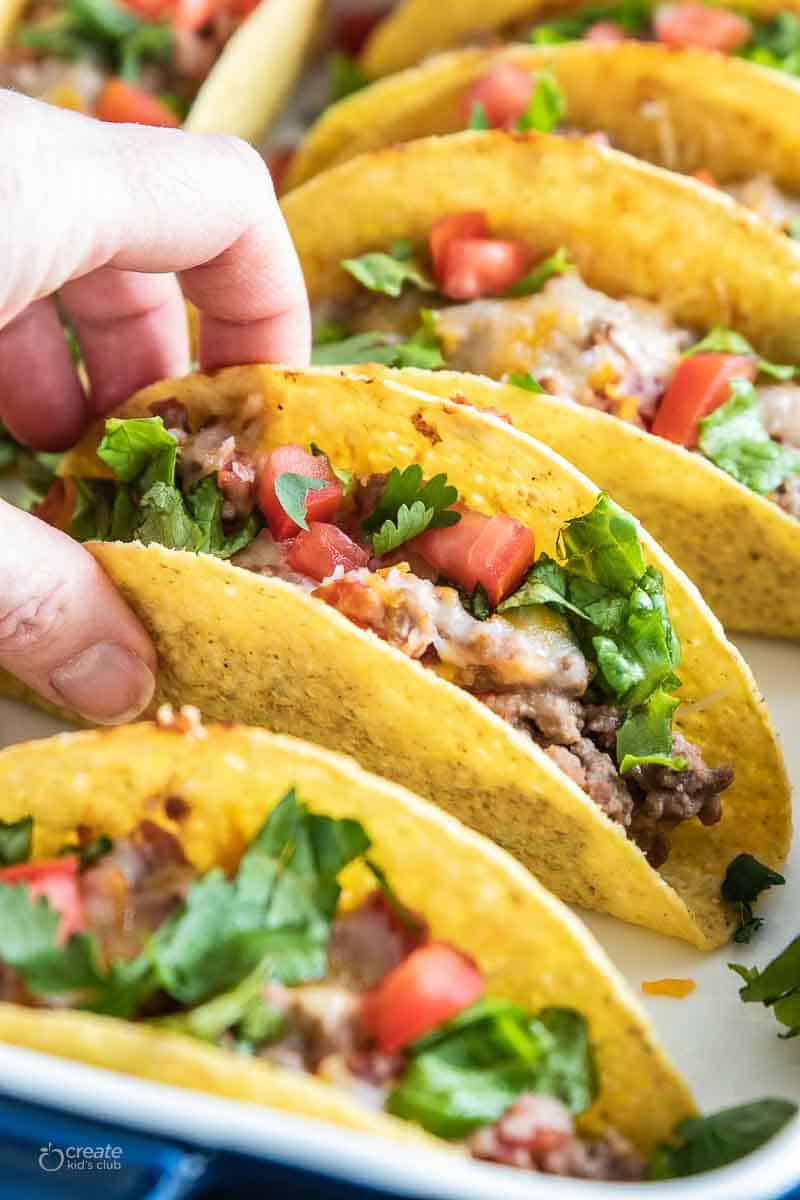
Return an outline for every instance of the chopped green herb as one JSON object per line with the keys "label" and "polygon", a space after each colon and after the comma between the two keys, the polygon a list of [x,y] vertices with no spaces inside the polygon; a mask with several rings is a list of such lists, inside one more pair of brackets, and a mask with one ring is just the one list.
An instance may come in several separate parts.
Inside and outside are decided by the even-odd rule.
{"label": "chopped green herb", "polygon": [[276,478],[275,485],[275,494],[281,506],[289,517],[302,529],[308,530],[308,525],[306,517],[307,507],[307,499],[309,491],[321,491],[328,485],[327,481],[295,473],[283,473]]}
{"label": "chopped green herb", "polygon": [[473,1005],[410,1048],[411,1064],[402,1080],[389,1095],[386,1109],[395,1115],[417,1122],[430,1132],[447,1139],[463,1138],[475,1129],[498,1119],[522,1092],[547,1093],[559,1097],[575,1114],[584,1111],[592,1102],[598,1088],[585,1020],[572,1010],[547,1009],[534,1017],[510,1002],[487,999]]}
{"label": "chopped green herb", "polygon": [[756,932],[764,924],[763,919],[754,915],[752,907],[762,892],[773,886],[780,886],[786,883],[784,877],[763,864],[750,854],[741,853],[729,863],[721,889],[722,899],[737,906],[739,917],[739,925],[733,936],[733,940],[738,943],[749,943]]}
{"label": "chopped green herb", "polygon": [[338,342],[331,342],[315,345],[312,354],[312,363],[317,366],[350,365],[373,362],[392,367],[414,367],[431,370],[438,369],[446,365],[437,340],[423,324],[422,328],[405,343],[397,341],[393,335],[375,332],[354,335]]}
{"label": "chopped green herb", "polygon": [[460,514],[452,509],[458,498],[457,488],[447,484],[447,475],[440,474],[423,483],[422,467],[414,463],[401,471],[395,467],[390,473],[382,494],[374,510],[362,523],[362,528],[372,536],[374,550],[378,556],[388,553],[429,528],[442,528],[452,526],[460,520]]}
{"label": "chopped green herb", "polygon": [[168,24],[144,22],[124,7],[109,0],[66,0],[66,4],[55,14],[43,21],[21,27],[18,36],[20,43],[42,54],[72,62],[88,57],[99,58],[112,71],[130,81],[135,81],[144,62],[165,62],[171,55],[174,43],[174,34]]}
{"label": "chopped green herb", "polygon": [[546,394],[545,390],[532,375],[530,371],[525,372],[512,372],[508,378],[508,382],[512,385],[524,390],[537,394]]}
{"label": "chopped green herb", "polygon": [[354,483],[354,472],[340,468],[333,464],[323,450],[313,442],[310,445],[311,453],[316,457],[324,457],[336,478],[342,486],[344,496],[348,496],[353,489]]}
{"label": "chopped green herb", "polygon": [[108,465],[120,481],[127,483],[138,481],[145,492],[153,483],[162,483],[170,486],[174,484],[177,455],[177,440],[165,428],[161,417],[128,419],[110,418],[106,421],[105,433],[97,449],[98,457]]}
{"label": "chopped green herb", "polygon": [[531,295],[539,292],[551,278],[574,269],[574,264],[570,261],[568,252],[565,247],[561,247],[552,255],[543,261],[535,268],[527,274],[503,295],[507,298],[517,298]]}
{"label": "chopped green herb", "polygon": [[521,131],[534,131],[547,134],[556,129],[565,117],[566,111],[566,98],[553,73],[548,67],[538,73],[529,105],[517,123],[517,129]]}
{"label": "chopped green herb", "polygon": [[405,927],[412,930],[423,931],[426,927],[425,923],[411,910],[405,906],[396,893],[382,868],[376,863],[369,859],[365,859],[365,864],[376,880],[381,891],[392,910]]}
{"label": "chopped green herb", "polygon": [[691,1176],[735,1162],[757,1149],[774,1136],[790,1121],[797,1111],[797,1105],[793,1102],[777,1099],[765,1099],[726,1109],[705,1117],[690,1119],[679,1124],[675,1130],[674,1144],[658,1146],[651,1159],[649,1176],[655,1181]]}
{"label": "chopped green herb", "polygon": [[685,757],[672,755],[672,722],[674,713],[679,704],[679,700],[662,689],[658,689],[652,693],[644,703],[630,712],[618,734],[616,747],[620,775],[624,775],[634,767],[648,765],[658,765],[678,771],[685,770],[687,765]]}
{"label": "chopped green herb", "polygon": [[773,1009],[776,1020],[787,1027],[787,1032],[778,1035],[786,1040],[800,1035],[800,936],[794,940],[761,971],[757,968],[748,968],[740,964],[729,963],[729,968],[739,975],[746,983],[739,993],[741,1000],[746,1003],[759,1002]]}
{"label": "chopped green herb", "polygon": [[335,103],[365,88],[371,82],[361,69],[355,59],[343,52],[337,51],[332,55],[331,66],[331,101]]}
{"label": "chopped green herb", "polygon": [[731,398],[714,412],[699,422],[699,446],[703,454],[722,470],[751,490],[764,496],[772,493],[788,478],[800,473],[800,460],[792,451],[770,437],[763,424],[757,391],[749,381],[736,379],[731,382]]}
{"label": "chopped green herb", "polygon": [[490,127],[488,117],[485,106],[481,102],[477,101],[471,105],[469,114],[468,127],[470,130],[481,131],[487,131]]}
{"label": "chopped green herb", "polygon": [[33,831],[33,819],[29,815],[13,822],[0,821],[0,866],[5,867],[27,862],[31,855]]}
{"label": "chopped green herb", "polygon": [[397,258],[390,254],[379,252],[371,252],[356,258],[343,260],[340,265],[364,287],[373,292],[396,298],[400,296],[406,283],[425,291],[435,291],[433,282],[417,263],[407,257]]}

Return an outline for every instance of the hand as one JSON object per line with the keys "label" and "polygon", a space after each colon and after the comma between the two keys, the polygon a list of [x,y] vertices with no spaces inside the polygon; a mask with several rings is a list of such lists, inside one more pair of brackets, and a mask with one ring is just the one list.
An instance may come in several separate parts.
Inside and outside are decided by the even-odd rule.
{"label": "hand", "polygon": [[[40,450],[60,450],[76,442],[88,423],[155,379],[184,374],[190,367],[183,293],[201,310],[200,359],[205,368],[269,359],[303,367],[309,360],[310,320],[302,275],[266,170],[257,154],[237,139],[126,125],[107,125],[0,90],[0,419],[18,439]],[[153,697],[155,654],[146,633],[89,554],[78,543],[27,514],[0,501],[0,664],[54,703],[69,706],[96,723],[117,723],[137,716]],[[55,296],[77,335],[91,386],[88,397],[81,387],[62,332]]]}

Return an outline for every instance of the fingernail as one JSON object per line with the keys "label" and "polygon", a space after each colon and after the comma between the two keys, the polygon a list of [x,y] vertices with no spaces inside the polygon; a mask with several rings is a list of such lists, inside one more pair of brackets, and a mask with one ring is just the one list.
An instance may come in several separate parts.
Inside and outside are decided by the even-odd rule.
{"label": "fingernail", "polygon": [[53,671],[50,677],[50,684],[68,706],[75,709],[84,717],[100,724],[118,724],[136,718],[149,703],[155,690],[155,679],[147,665],[137,656],[121,645],[108,642],[100,642],[88,647]]}

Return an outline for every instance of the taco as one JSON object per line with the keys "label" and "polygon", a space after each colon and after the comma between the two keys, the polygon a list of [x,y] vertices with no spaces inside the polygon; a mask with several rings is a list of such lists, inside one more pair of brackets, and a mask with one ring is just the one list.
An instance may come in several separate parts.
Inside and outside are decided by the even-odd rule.
{"label": "taco", "polygon": [[260,723],[351,753],[366,766],[413,788],[510,850],[558,895],[708,947],[726,939],[735,915],[719,898],[729,860],[745,850],[773,867],[781,863],[789,838],[788,791],[780,753],[750,673],[695,590],[635,522],[556,456],[503,421],[396,384],[324,371],[301,373],[249,366],[160,384],[141,392],[62,463],[62,478],[41,512],[85,542],[149,628],[160,656],[157,701],[186,699],[210,717]]}
{"label": "taco", "polygon": [[513,1162],[504,1134],[514,1121],[528,1128],[515,1162],[539,1170],[601,1178],[641,1177],[645,1153],[695,1110],[688,1088],[666,1057],[639,1005],[583,925],[503,851],[405,790],[360,770],[353,761],[290,738],[241,727],[205,727],[189,709],[161,714],[159,723],[58,737],[1,752],[0,891],[0,1040],[176,1086],[223,1095],[433,1148],[422,1129],[484,1159]]}
{"label": "taco", "polygon": [[[447,367],[517,384],[505,391],[431,374],[410,381],[442,395],[469,394],[471,401],[509,414],[524,431],[548,443],[638,516],[692,578],[721,619],[730,629],[800,637],[800,607],[794,583],[800,560],[800,389],[794,379],[800,355],[800,252],[795,244],[709,188],[583,140],[494,132],[422,140],[339,165],[286,196],[283,207],[303,264],[317,322],[316,362],[328,364],[377,360],[388,366]],[[348,206],[334,204],[340,194],[348,194]]]}
{"label": "taco", "polygon": [[692,48],[681,49],[632,41],[609,45],[587,42],[556,46],[511,45],[503,49],[473,48],[442,54],[417,67],[381,81],[330,108],[309,133],[285,172],[286,188],[297,186],[322,170],[363,153],[422,137],[458,132],[472,126],[588,136],[673,171],[689,174],[719,187],[788,233],[800,228],[800,81],[768,72],[738,58],[727,58]]}
{"label": "taco", "polygon": [[110,121],[184,127],[193,131],[234,134],[256,142],[284,103],[301,68],[317,26],[323,0],[218,0],[196,3],[166,0],[57,0],[0,0],[0,87],[12,87],[31,96]]}
{"label": "taco", "polygon": [[565,3],[561,0],[462,0],[455,4],[432,4],[427,0],[402,0],[395,10],[374,28],[361,55],[360,66],[368,79],[390,74],[410,66],[439,51],[467,44],[501,38],[551,45],[579,39],[615,43],[624,39],[655,40],[672,47],[692,46],[740,57],[791,75],[800,74],[800,10],[795,0],[752,0],[728,6],[683,0],[673,3],[654,3],[647,0],[626,0],[605,4]]}

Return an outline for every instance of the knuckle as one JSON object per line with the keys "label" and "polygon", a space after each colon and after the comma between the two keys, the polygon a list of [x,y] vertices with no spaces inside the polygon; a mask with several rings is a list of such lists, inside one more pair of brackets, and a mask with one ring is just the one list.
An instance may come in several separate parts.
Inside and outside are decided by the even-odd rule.
{"label": "knuckle", "polygon": [[[260,195],[273,192],[271,177],[264,160],[255,148],[242,139],[231,135],[214,135],[214,139],[219,149],[220,154],[242,175],[242,185]],[[239,200],[248,200],[249,192],[237,195]]]}
{"label": "knuckle", "polygon": [[37,588],[34,581],[30,582],[25,596],[13,598],[11,602],[4,605],[0,599],[0,655],[20,655],[33,656],[46,649],[62,630],[67,620],[69,604],[68,587],[64,581],[48,581]]}

